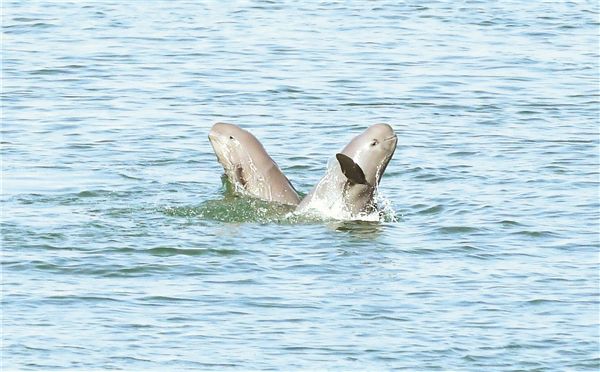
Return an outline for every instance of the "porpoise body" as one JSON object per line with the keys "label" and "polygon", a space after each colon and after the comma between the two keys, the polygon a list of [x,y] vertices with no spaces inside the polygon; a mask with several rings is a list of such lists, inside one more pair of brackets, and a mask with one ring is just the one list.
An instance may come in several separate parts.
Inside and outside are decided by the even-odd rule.
{"label": "porpoise body", "polygon": [[296,191],[290,182],[254,135],[233,124],[223,123],[216,123],[212,128],[208,136],[218,160],[223,167],[226,175],[233,186],[236,192],[269,201],[295,205],[299,204],[300,199]]}
{"label": "porpoise body", "polygon": [[296,210],[297,213],[306,213],[312,210],[324,215],[340,219],[353,218],[371,214],[377,211],[377,197],[376,192],[382,176],[395,151],[397,143],[397,138],[391,126],[382,123],[373,125],[355,138],[341,151],[329,165],[325,174],[301,202]]}

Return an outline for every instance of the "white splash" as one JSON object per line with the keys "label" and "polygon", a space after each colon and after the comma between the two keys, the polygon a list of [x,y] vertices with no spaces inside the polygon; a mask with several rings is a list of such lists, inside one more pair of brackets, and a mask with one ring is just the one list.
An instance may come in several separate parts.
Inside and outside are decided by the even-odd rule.
{"label": "white splash", "polygon": [[334,172],[332,167],[339,167],[339,163],[333,157],[328,160],[328,169],[325,175],[316,186],[313,198],[308,205],[306,210],[295,214],[302,215],[306,215],[311,217],[341,220],[380,221],[380,215],[377,210],[371,213],[363,212],[354,215],[348,208],[344,200],[344,196],[340,191],[339,180],[336,174],[341,172]]}
{"label": "white splash", "polygon": [[339,167],[339,164],[333,156],[328,162],[327,171],[325,175],[316,186],[313,198],[302,212],[292,212],[296,215],[302,215],[319,219],[351,220],[355,220],[377,222],[375,221],[397,222],[396,213],[389,198],[379,190],[379,181],[380,169],[377,169],[376,176],[376,181],[375,198],[378,202],[379,209],[369,212],[363,212],[355,214],[350,211],[344,200],[344,195],[339,192],[340,186],[339,172],[334,171],[334,167]]}
{"label": "white splash", "polygon": [[378,202],[379,209],[378,213],[381,221],[392,222],[399,222],[396,216],[397,211],[395,211],[389,198],[382,192],[378,188],[376,194]]}

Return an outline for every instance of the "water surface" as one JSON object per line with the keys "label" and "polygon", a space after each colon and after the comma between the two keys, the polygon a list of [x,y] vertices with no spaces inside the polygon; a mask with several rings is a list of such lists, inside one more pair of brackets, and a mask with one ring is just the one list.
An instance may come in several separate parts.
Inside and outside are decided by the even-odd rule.
{"label": "water surface", "polygon": [[[149,370],[315,370],[468,370],[595,371],[599,369],[599,199],[598,2],[324,2],[218,1],[55,2],[5,1],[2,5],[2,366],[3,370],[104,369]],[[281,207],[228,195],[221,181],[222,170],[206,137],[215,121],[232,122],[254,133],[299,191],[306,194],[324,173],[328,159],[371,124],[387,121],[398,132],[398,148],[381,182],[381,200],[390,214],[380,222],[294,220]]]}

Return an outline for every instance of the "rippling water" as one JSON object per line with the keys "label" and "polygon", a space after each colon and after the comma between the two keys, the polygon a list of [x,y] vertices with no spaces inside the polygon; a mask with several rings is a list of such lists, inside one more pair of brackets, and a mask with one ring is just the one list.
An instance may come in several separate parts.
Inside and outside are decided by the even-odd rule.
{"label": "rippling water", "polygon": [[[374,2],[184,1],[89,2],[3,1],[2,39],[2,368],[6,370],[72,369],[183,370],[191,369],[472,370],[598,371],[599,366],[599,188],[598,2]],[[287,217],[286,208],[232,196],[222,184],[220,168],[206,135],[216,121],[233,122],[254,133],[301,193],[306,194],[324,173],[328,159],[371,124],[387,121],[398,132],[398,148],[380,185],[389,218],[379,222],[341,221],[304,221]]]}

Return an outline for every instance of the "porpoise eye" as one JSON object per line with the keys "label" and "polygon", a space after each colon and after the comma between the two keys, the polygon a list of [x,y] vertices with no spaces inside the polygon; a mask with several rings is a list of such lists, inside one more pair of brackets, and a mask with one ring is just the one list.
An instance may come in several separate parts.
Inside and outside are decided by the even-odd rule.
{"label": "porpoise eye", "polygon": [[371,142],[370,146],[372,147],[377,145],[379,142],[378,140],[373,140],[373,142]]}
{"label": "porpoise eye", "polygon": [[233,136],[229,136],[229,137],[232,141],[234,138]]}

